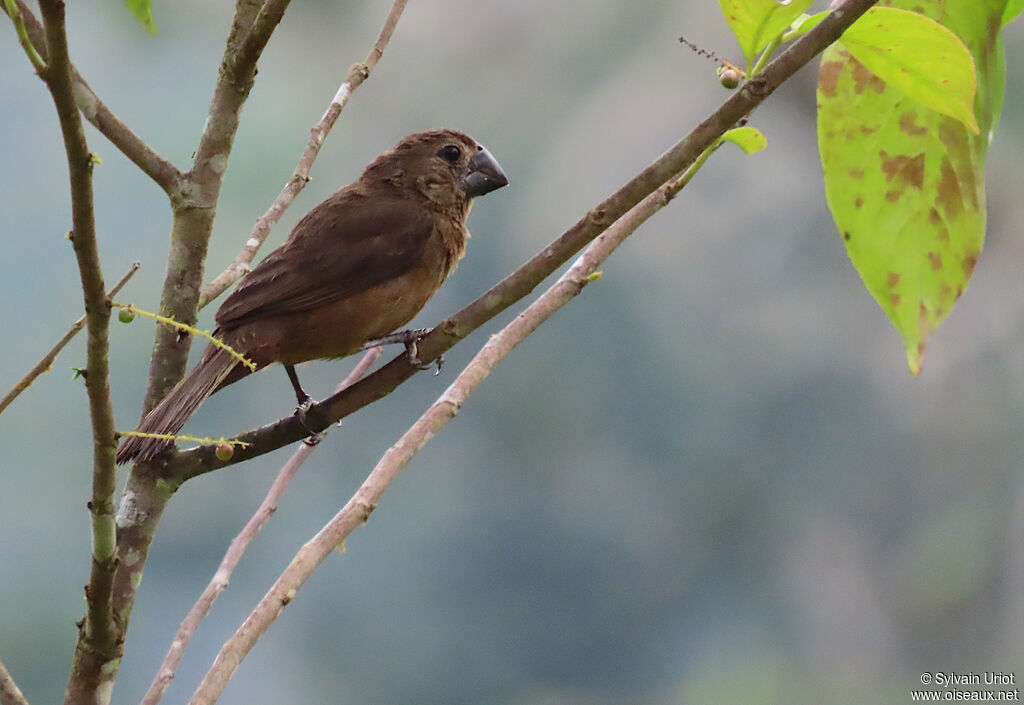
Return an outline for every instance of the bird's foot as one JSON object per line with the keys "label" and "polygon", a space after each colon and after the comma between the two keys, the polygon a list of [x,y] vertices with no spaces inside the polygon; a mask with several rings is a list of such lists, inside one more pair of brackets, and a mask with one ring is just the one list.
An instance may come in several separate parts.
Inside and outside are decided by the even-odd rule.
{"label": "bird's foot", "polygon": [[316,446],[322,439],[324,433],[315,431],[308,426],[307,421],[307,413],[313,404],[313,401],[308,395],[304,394],[298,399],[298,404],[295,410],[294,414],[298,419],[301,425],[311,434],[302,441],[309,446]]}
{"label": "bird's foot", "polygon": [[424,363],[419,359],[417,345],[418,341],[430,333],[433,329],[411,329],[393,333],[364,343],[361,349],[364,350],[389,344],[402,343],[405,347],[409,364],[417,369],[424,370],[435,367],[435,376],[439,375],[444,362],[443,355],[438,357],[436,361]]}

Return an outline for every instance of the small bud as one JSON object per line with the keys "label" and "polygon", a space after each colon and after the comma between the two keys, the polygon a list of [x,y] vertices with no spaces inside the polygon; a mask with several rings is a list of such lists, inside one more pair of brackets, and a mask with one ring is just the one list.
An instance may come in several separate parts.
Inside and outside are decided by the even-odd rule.
{"label": "small bud", "polygon": [[719,75],[720,83],[723,87],[731,90],[736,88],[739,84],[740,80],[740,74],[734,69],[724,69]]}
{"label": "small bud", "polygon": [[118,317],[119,321],[126,324],[132,322],[135,318],[135,312],[130,309],[123,308],[119,310]]}
{"label": "small bud", "polygon": [[215,454],[217,459],[223,462],[227,462],[233,457],[234,451],[234,447],[231,443],[223,442],[216,445]]}

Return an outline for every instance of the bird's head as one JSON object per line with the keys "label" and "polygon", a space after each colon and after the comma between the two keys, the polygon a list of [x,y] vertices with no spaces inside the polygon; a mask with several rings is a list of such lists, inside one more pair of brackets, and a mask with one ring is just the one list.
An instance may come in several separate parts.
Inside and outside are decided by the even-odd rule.
{"label": "bird's head", "polygon": [[464,203],[467,207],[473,198],[484,195],[508,184],[508,180],[498,163],[489,151],[468,135],[454,130],[440,129],[413,134],[403,139],[392,149],[378,157],[367,169],[363,177],[376,177],[399,188],[414,190],[431,201],[443,207]]}

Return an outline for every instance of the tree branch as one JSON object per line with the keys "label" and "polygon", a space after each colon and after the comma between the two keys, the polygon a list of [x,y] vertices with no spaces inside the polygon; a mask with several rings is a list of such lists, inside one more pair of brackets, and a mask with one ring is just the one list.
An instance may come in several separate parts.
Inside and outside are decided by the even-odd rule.
{"label": "tree branch", "polygon": [[29,703],[18,686],[4,664],[0,660],[0,705],[29,705]]}
{"label": "tree branch", "polygon": [[[85,326],[87,316],[83,315],[74,323],[68,331],[42,359],[0,400],[0,414],[4,411],[17,396],[31,385],[37,377],[51,369],[52,364],[59,353],[74,336]],[[112,299],[138,269],[140,264],[135,262],[121,279],[107,294],[107,300]]]}
{"label": "tree branch", "polygon": [[[838,38],[849,25],[878,0],[847,0],[818,25],[792,45],[759,74],[750,80],[690,133],[642,171],[582,217],[576,224],[526,263],[459,312],[442,322],[418,344],[420,360],[433,361],[460,340],[523,297],[630,209],[675,175],[686,169],[725,132],[750,113],[781,84]],[[309,431],[292,415],[265,426],[240,434],[237,438],[252,445],[238,450],[228,463],[215,459],[213,448],[207,446],[176,452],[167,462],[167,473],[180,481],[269,452],[305,437]],[[305,423],[313,430],[321,429],[388,394],[416,372],[403,354],[357,384],[314,405],[307,413]]]}
{"label": "tree branch", "polygon": [[[238,0],[203,133],[197,148],[192,169],[181,177],[181,182],[171,199],[173,217],[167,268],[161,297],[160,314],[194,325],[206,255],[217,203],[241,111],[254,81],[257,61],[288,4],[288,0]],[[166,477],[163,468],[154,463],[134,465],[126,481],[117,516],[119,561],[113,581],[113,611],[124,637],[155,531],[168,501],[181,483]],[[182,376],[187,360],[189,338],[179,339],[176,333],[161,326],[156,332],[143,413],[151,409]],[[123,642],[114,655],[101,663],[112,684]]]}
{"label": "tree branch", "polygon": [[98,666],[117,650],[118,633],[112,619],[111,592],[114,567],[115,537],[113,500],[115,432],[109,386],[108,338],[110,313],[98,250],[93,209],[92,176],[93,158],[86,141],[80,113],[75,103],[72,74],[68,51],[63,2],[59,0],[41,0],[48,65],[42,76],[54,100],[61,127],[69,168],[73,227],[71,238],[79,269],[84,300],[88,335],[86,384],[93,435],[93,484],[90,508],[92,519],[92,565],[86,590],[87,614],[81,628],[66,697],[70,702],[83,705],[103,700],[102,691],[107,679]]}
{"label": "tree branch", "polygon": [[652,214],[667,204],[679,187],[676,182],[668,182],[628,212],[588,246],[576,263],[548,290],[500,332],[489,340],[444,393],[383,456],[351,499],[320,532],[302,547],[285,570],[238,630],[224,645],[191,700],[189,705],[208,705],[216,701],[241,662],[320,564],[357,528],[365,524],[385,491],[414,455],[456,415],[467,398],[512,350],[546,320],[580,293],[600,264]]}
{"label": "tree branch", "polygon": [[[181,624],[172,641],[171,646],[154,679],[142,700],[140,705],[156,705],[173,679],[175,672],[192,637],[201,622],[208,615],[213,603],[228,586],[233,571],[241,559],[250,543],[275,512],[281,497],[301,466],[317,446],[303,443],[299,446],[282,468],[257,511],[232,542],[215,574]],[[379,347],[368,351],[338,387],[339,390],[354,383],[363,377],[381,354]]]}
{"label": "tree branch", "polygon": [[[85,118],[118,149],[164,190],[170,197],[175,194],[182,176],[181,172],[149,146],[119,119],[94,92],[72,64],[71,69],[75,101]],[[43,62],[46,53],[46,43],[43,27],[22,0],[5,0],[5,10],[17,24],[12,9],[17,11],[22,20],[29,51],[29,46]],[[33,64],[39,73],[39,67],[33,59]],[[19,40],[23,36],[19,29]]]}
{"label": "tree branch", "polygon": [[369,76],[384,52],[408,0],[396,0],[373,47],[363,62],[352,65],[345,80],[341,85],[319,122],[310,129],[310,137],[290,179],[266,212],[257,219],[251,234],[232,263],[201,290],[199,308],[203,307],[222,293],[248,271],[250,264],[271,230],[299,193],[309,181],[309,172],[326,138],[352,94]]}
{"label": "tree branch", "polygon": [[224,644],[215,661],[194,695],[190,705],[214,703],[243,659],[317,567],[357,528],[365,524],[385,491],[414,455],[456,415],[466,400],[512,350],[543,323],[578,295],[594,277],[597,268],[630,235],[653,214],[665,206],[689,180],[699,163],[681,177],[663,185],[630,210],[587,246],[574,265],[520,315],[489,340],[449,387],[384,455],[351,499],[315,537],[306,543],[236,633]]}
{"label": "tree branch", "polygon": [[[586,284],[598,277],[597,268],[621,243],[652,215],[666,205],[690,179],[703,162],[702,156],[715,148],[717,137],[707,143],[702,153],[695,155],[688,170],[681,175],[666,181],[630,208],[599,236],[593,239],[583,253],[562,277],[499,333],[491,338],[443,394],[384,455],[354,495],[329,523],[299,550],[288,566],[235,633],[224,645],[190,701],[190,705],[210,705],[218,699],[237,667],[314,571],[354,530],[367,522],[385,490],[416,453],[456,415],[467,398],[516,346],[582,291]],[[851,0],[840,10],[847,10],[858,1]],[[860,13],[851,13],[846,26]],[[864,10],[873,3],[864,1]]]}

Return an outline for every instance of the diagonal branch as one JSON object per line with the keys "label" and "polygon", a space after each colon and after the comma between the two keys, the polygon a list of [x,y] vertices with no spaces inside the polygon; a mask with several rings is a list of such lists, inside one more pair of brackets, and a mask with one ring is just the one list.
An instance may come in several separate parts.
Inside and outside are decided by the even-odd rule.
{"label": "diagonal branch", "polygon": [[[270,519],[289,484],[305,461],[318,446],[302,443],[295,451],[279,472],[266,496],[254,515],[232,542],[214,576],[182,622],[172,641],[171,646],[154,679],[142,700],[140,705],[156,705],[171,682],[185,650],[199,625],[209,612],[213,603],[228,586],[232,573],[255,536]],[[351,385],[363,377],[381,355],[380,348],[370,349],[338,386],[339,390]]]}
{"label": "diagonal branch", "polygon": [[23,694],[4,664],[0,661],[0,705],[29,705],[28,701]]}
{"label": "diagonal branch", "polygon": [[[109,109],[72,65],[71,70],[75,101],[87,120],[116,147],[169,195],[174,194],[182,175],[175,166],[162,157],[140,138]],[[22,0],[3,0],[6,4],[3,8],[17,25],[16,13],[20,18],[24,29],[24,39],[19,27],[19,37],[28,52],[33,51],[42,63],[46,58],[46,42],[42,25]],[[39,73],[40,66],[32,59],[33,64]]]}
{"label": "diagonal branch", "polygon": [[[33,383],[37,377],[50,370],[53,363],[59,353],[86,324],[86,318],[84,314],[74,323],[68,331],[38,363],[0,400],[0,414],[4,411],[14,400],[18,396]],[[118,292],[138,269],[140,264],[135,262],[121,279],[107,294],[108,300]]]}
{"label": "diagonal branch", "polygon": [[[614,193],[592,209],[571,228],[518,269],[466,307],[437,326],[418,346],[420,360],[431,361],[492,318],[522,298],[625,213],[667,181],[687,168],[726,131],[754,110],[781,84],[838,38],[849,25],[875,4],[878,0],[846,0],[818,25],[797,41],[734,94],[690,133]],[[313,406],[306,415],[306,424],[313,430],[323,428],[386,395],[416,372],[402,354],[357,384]],[[293,415],[260,428],[240,434],[237,438],[252,445],[237,451],[229,463],[234,464],[276,449],[305,437],[309,431]],[[212,447],[201,447],[175,453],[168,462],[167,473],[183,481],[228,464],[216,459]]]}
{"label": "diagonal branch", "polygon": [[363,62],[352,65],[345,80],[341,85],[321,119],[310,131],[310,137],[290,179],[266,212],[258,218],[249,237],[232,263],[201,290],[199,308],[203,307],[222,293],[247,272],[252,261],[273,227],[309,181],[309,172],[326,138],[352,94],[369,76],[382,56],[408,0],[396,0],[373,47]]}
{"label": "diagonal branch", "polygon": [[190,705],[204,705],[215,701],[240,663],[319,565],[357,528],[365,524],[385,491],[414,455],[456,415],[466,400],[512,350],[559,310],[580,294],[585,286],[599,276],[597,269],[618,246],[652,215],[669,203],[703,162],[698,162],[682,176],[663,185],[631,209],[588,246],[570,269],[520,315],[489,340],[449,387],[384,455],[354,495],[321,531],[302,547],[286,569],[237,631],[222,647],[213,665],[199,686]]}

